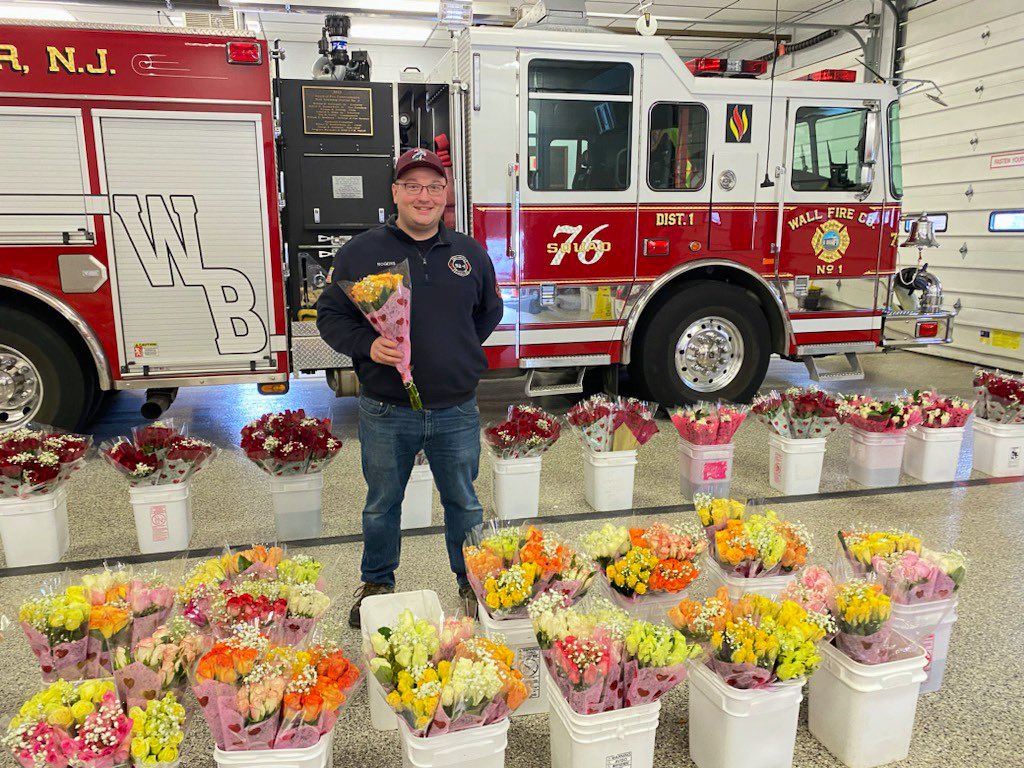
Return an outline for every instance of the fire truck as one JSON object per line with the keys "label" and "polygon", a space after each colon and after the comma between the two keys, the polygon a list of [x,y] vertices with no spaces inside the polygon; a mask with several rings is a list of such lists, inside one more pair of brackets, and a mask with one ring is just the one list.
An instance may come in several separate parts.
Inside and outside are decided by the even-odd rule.
{"label": "fire truck", "polygon": [[[485,245],[496,267],[506,315],[484,346],[495,375],[525,374],[528,395],[581,391],[587,370],[628,368],[635,386],[660,403],[750,397],[762,383],[771,355],[805,361],[815,375],[822,357],[845,356],[851,369],[832,376],[857,376],[856,354],[888,347],[949,342],[956,309],[943,307],[939,282],[919,266],[897,269],[897,248],[902,237],[897,91],[888,84],[852,82],[845,72],[825,71],[799,82],[758,79],[764,63],[708,59],[683,63],[664,39],[572,29],[479,27],[462,30],[423,89],[443,116],[444,133],[418,130],[411,139],[399,89],[328,95],[296,86],[299,157],[279,156],[282,98],[268,42],[245,31],[0,23],[0,428],[36,420],[71,427],[86,424],[107,390],[147,390],[146,416],[159,414],[180,386],[250,382],[282,392],[292,374],[323,370],[337,393],[350,392],[350,364],[320,340],[296,283],[326,265],[352,225],[330,207],[348,201],[383,219],[392,201],[367,201],[371,186],[384,195],[398,142],[442,142],[451,166],[450,222]],[[375,123],[393,128],[393,146],[372,141]],[[300,221],[283,244],[279,211],[287,224],[298,209]],[[349,151],[325,152],[332,137],[346,140]],[[301,182],[288,170],[292,161],[311,169]]]}

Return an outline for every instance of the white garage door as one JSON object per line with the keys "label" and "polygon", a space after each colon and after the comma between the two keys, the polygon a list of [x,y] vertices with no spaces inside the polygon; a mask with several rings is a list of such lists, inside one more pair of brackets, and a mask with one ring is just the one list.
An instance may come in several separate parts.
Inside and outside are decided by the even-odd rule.
{"label": "white garage door", "polygon": [[[948,229],[938,235],[942,247],[925,253],[925,257],[942,280],[948,305],[960,298],[963,306],[952,345],[928,349],[929,353],[1019,371],[1024,370],[1024,103],[1024,5],[1018,0],[937,0],[910,12],[905,45],[905,77],[935,80],[941,88],[945,108],[919,94],[907,98],[902,105],[902,136],[905,194],[903,211],[946,215]],[[901,261],[907,263],[906,250]]]}

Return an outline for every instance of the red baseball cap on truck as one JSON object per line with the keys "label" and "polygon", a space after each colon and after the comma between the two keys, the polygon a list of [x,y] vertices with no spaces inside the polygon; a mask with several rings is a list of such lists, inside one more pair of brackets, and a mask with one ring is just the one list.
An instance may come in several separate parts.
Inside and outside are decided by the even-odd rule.
{"label": "red baseball cap on truck", "polygon": [[396,163],[395,180],[400,179],[403,174],[416,168],[427,168],[434,171],[441,176],[445,177],[445,169],[440,159],[435,153],[425,149],[411,149],[402,154]]}

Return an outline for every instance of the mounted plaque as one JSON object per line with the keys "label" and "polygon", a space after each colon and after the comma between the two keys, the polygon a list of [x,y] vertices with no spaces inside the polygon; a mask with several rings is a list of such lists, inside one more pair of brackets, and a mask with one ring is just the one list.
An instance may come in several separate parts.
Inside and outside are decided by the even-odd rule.
{"label": "mounted plaque", "polygon": [[372,90],[368,88],[341,86],[302,86],[302,97],[304,133],[314,135],[355,136],[373,136],[373,119]]}

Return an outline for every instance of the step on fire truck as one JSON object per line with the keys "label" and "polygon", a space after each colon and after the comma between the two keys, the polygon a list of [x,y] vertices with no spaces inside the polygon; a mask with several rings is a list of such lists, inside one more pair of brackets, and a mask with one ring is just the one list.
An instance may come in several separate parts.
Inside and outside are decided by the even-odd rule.
{"label": "step on fire truck", "polygon": [[[949,342],[955,309],[942,308],[939,282],[919,268],[896,269],[901,228],[897,93],[890,85],[851,83],[843,72],[822,72],[798,83],[758,80],[764,63],[715,60],[681,61],[663,38],[541,27],[464,29],[427,83],[274,82],[269,43],[246,32],[0,23],[0,426],[36,420],[71,427],[85,424],[107,390],[147,389],[148,415],[158,414],[180,386],[248,382],[284,389],[292,373],[325,370],[337,392],[347,391],[348,363],[317,338],[309,313],[336,246],[361,227],[377,224],[391,209],[388,186],[395,152],[409,145],[444,149],[452,165],[449,221],[484,244],[493,259],[505,304],[504,321],[484,344],[492,370],[525,372],[529,394],[580,390],[586,369],[627,366],[641,389],[660,403],[751,396],[762,382],[771,354],[806,361],[813,374],[821,356],[846,355],[856,376],[856,354],[889,346]],[[543,383],[552,372],[571,378],[568,386]],[[390,139],[375,138],[386,124]]]}

